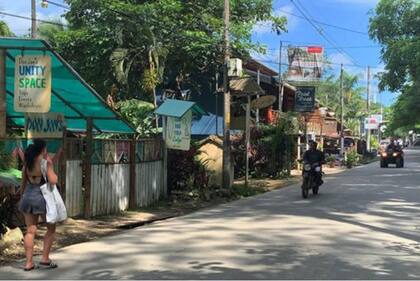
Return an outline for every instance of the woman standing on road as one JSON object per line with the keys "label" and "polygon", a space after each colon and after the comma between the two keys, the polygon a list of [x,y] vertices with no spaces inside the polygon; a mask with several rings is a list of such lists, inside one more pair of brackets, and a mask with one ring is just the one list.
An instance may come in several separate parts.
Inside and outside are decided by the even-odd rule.
{"label": "woman standing on road", "polygon": [[[33,261],[34,240],[37,230],[37,226],[40,215],[45,222],[46,208],[46,203],[43,197],[40,187],[48,181],[51,184],[56,184],[58,179],[53,169],[52,161],[48,155],[45,140],[34,140],[33,144],[29,145],[25,151],[24,158],[24,165],[22,171],[22,181],[21,190],[22,198],[18,209],[24,214],[25,222],[27,230],[24,240],[24,244],[26,257],[25,271],[29,271],[38,268]],[[54,240],[55,228],[55,224],[47,224],[47,231],[44,237],[44,244],[42,258],[39,266],[50,268],[55,268],[58,266],[50,260],[49,255]]]}

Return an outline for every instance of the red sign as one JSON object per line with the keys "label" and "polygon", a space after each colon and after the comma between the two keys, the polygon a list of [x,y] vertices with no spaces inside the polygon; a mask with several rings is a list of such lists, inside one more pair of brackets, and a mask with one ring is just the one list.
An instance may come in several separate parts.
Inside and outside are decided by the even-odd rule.
{"label": "red sign", "polygon": [[315,53],[319,54],[323,52],[323,47],[317,46],[310,46],[307,48],[307,52],[310,53]]}

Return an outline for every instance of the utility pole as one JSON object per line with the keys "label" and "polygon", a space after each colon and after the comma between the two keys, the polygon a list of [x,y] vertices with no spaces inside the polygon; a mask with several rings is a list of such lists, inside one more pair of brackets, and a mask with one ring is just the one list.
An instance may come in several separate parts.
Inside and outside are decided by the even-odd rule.
{"label": "utility pole", "polygon": [[231,188],[231,181],[232,177],[231,172],[231,159],[230,155],[231,151],[230,136],[230,99],[229,82],[228,69],[230,57],[229,42],[230,6],[230,0],[224,0],[224,65],[224,130],[223,153],[223,188]]}
{"label": "utility pole", "polygon": [[[370,115],[370,66],[368,66],[367,71],[367,115],[368,119]],[[370,153],[371,149],[371,144],[370,146],[371,138],[371,134],[370,129],[367,129],[367,133],[366,131],[367,137],[367,149]]]}
{"label": "utility pole", "polygon": [[0,138],[5,138],[6,136],[6,49],[0,49]]}
{"label": "utility pole", "polygon": [[340,77],[340,94],[341,112],[341,116],[340,120],[341,124],[340,133],[340,148],[341,156],[345,157],[343,156],[345,155],[344,150],[344,109],[344,105],[343,86],[343,64],[341,64]]}
{"label": "utility pole", "polygon": [[283,98],[283,89],[282,72],[282,42],[280,39],[279,61],[279,99],[278,97],[279,110],[280,114],[282,112]]}
{"label": "utility pole", "polygon": [[36,38],[36,5],[36,0],[31,0],[31,19],[32,23],[31,28],[31,38]]}
{"label": "utility pole", "polygon": [[[284,87],[282,77],[282,53],[283,45],[282,47],[282,42],[280,39],[279,50],[279,96],[278,100],[279,114],[279,118],[281,118],[281,114],[283,111],[282,109],[283,103]],[[286,166],[287,174],[290,175],[291,165],[290,161],[291,157],[289,157],[290,153],[290,148],[288,136],[286,138],[285,146],[286,144],[286,149],[285,160],[283,163],[285,162]]]}
{"label": "utility pole", "polygon": [[[259,110],[260,109],[256,108],[256,125],[258,128],[259,124]],[[260,70],[258,67],[257,72],[257,84],[260,85]],[[258,93],[257,98],[257,99],[261,97],[260,96]]]}

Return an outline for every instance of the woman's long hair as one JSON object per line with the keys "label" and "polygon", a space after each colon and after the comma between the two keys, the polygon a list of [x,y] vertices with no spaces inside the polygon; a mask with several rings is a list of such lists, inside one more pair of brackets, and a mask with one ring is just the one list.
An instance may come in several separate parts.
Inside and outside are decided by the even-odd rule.
{"label": "woman's long hair", "polygon": [[34,168],[36,158],[41,154],[46,147],[46,142],[43,140],[39,139],[35,139],[32,144],[31,144],[26,148],[24,156],[25,158],[25,165],[28,171],[30,171]]}

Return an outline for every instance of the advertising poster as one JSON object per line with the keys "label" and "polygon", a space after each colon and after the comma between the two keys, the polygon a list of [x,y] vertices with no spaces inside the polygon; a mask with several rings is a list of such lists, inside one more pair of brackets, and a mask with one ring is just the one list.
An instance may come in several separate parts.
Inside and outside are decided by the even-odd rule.
{"label": "advertising poster", "polygon": [[289,66],[287,74],[287,79],[291,81],[307,81],[318,80],[322,77],[323,55],[323,47],[288,47],[288,60]]}

